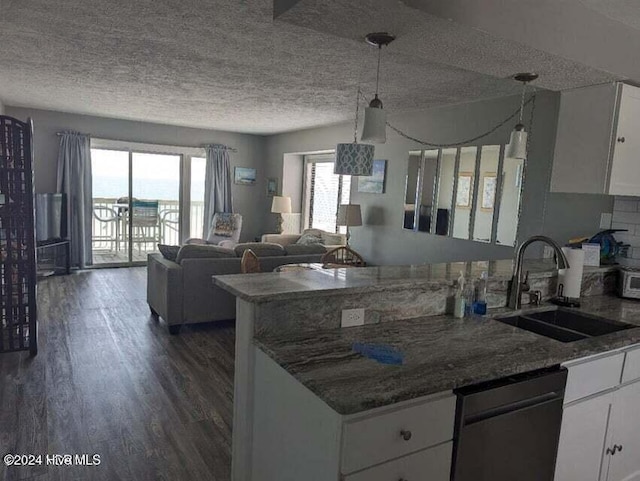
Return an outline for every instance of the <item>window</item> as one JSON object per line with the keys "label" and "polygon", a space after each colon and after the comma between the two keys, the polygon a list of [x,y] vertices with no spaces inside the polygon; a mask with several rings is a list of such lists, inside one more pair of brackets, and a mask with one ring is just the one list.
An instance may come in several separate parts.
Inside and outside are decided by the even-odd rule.
{"label": "window", "polygon": [[305,227],[321,229],[330,232],[346,232],[346,228],[336,226],[338,206],[342,204],[348,204],[350,200],[351,176],[339,175],[334,174],[334,156],[330,154],[304,156],[305,165],[304,174],[305,194],[304,198],[305,212]]}

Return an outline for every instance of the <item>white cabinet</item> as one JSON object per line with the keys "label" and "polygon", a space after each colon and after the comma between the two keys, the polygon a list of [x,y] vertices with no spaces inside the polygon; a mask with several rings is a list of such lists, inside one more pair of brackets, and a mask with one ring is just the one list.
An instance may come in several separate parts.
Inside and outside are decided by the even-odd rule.
{"label": "white cabinet", "polygon": [[614,394],[610,393],[582,400],[565,407],[563,414],[562,428],[560,437],[556,467],[555,481],[599,481],[609,416]]}
{"label": "white cabinet", "polygon": [[338,414],[258,348],[254,346],[255,362],[254,392],[257,400],[252,413],[252,441],[250,461],[250,476],[241,479],[253,481],[385,481],[409,480],[449,481],[450,477],[455,416],[456,398],[450,391],[350,415]]}
{"label": "white cabinet", "polygon": [[636,346],[624,350],[567,363],[568,375],[566,395],[556,464],[555,481],[640,481],[640,349]]}
{"label": "white cabinet", "polygon": [[561,93],[551,184],[551,191],[556,192],[590,193],[640,196],[640,133],[640,88],[620,83],[609,83],[600,85],[569,90]]}
{"label": "white cabinet", "polygon": [[640,381],[619,388],[615,395],[615,400],[613,405],[609,424],[611,432],[610,441],[607,451],[608,471],[606,481],[640,481]]}

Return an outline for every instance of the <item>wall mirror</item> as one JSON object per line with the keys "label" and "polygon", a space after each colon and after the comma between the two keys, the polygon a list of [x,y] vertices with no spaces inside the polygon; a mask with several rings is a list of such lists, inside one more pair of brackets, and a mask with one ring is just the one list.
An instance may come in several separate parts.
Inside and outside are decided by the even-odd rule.
{"label": "wall mirror", "polygon": [[453,148],[409,151],[409,155],[404,204],[404,228],[413,231],[503,245],[514,246],[516,242],[524,175],[524,160],[505,157],[506,145],[484,145]]}

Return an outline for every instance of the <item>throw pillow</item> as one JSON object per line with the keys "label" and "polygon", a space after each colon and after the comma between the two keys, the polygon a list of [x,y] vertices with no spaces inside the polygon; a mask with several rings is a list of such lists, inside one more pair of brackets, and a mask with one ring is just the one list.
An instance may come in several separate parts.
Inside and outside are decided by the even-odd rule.
{"label": "throw pillow", "polygon": [[228,237],[232,237],[235,230],[235,219],[233,213],[217,213],[215,217],[215,223],[214,230],[213,234],[217,236]]}
{"label": "throw pillow", "polygon": [[287,255],[304,255],[325,254],[327,251],[324,245],[316,243],[307,245],[299,244],[293,244],[285,246],[284,247]]}
{"label": "throw pillow", "polygon": [[271,243],[251,242],[249,243],[241,243],[235,246],[235,252],[238,257],[242,257],[245,250],[250,249],[259,257],[280,256],[284,256],[285,252],[284,248],[280,244]]}
{"label": "throw pillow", "polygon": [[308,233],[306,233],[301,235],[301,236],[296,243],[296,244],[301,245],[324,244],[324,240],[320,236]]}
{"label": "throw pillow", "polygon": [[171,261],[175,262],[178,254],[181,247],[179,246],[168,245],[162,244],[158,244],[158,249],[164,258]]}
{"label": "throw pillow", "polygon": [[180,264],[184,259],[201,258],[235,258],[236,256],[233,250],[213,245],[205,245],[189,244],[181,247],[176,258],[176,262]]}

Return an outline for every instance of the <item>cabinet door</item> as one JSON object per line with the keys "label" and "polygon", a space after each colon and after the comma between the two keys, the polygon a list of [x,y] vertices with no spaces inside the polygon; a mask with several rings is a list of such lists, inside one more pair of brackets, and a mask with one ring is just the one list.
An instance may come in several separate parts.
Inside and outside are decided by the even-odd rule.
{"label": "cabinet door", "polygon": [[616,394],[611,413],[610,425],[613,430],[611,445],[606,447],[612,448],[616,444],[623,449],[610,456],[608,477],[607,481],[640,481],[640,382],[635,382],[619,389]]}
{"label": "cabinet door", "polygon": [[613,142],[614,146],[609,185],[609,195],[625,195],[636,196],[640,194],[640,89],[629,85],[623,85],[619,108],[617,130]]}
{"label": "cabinet door", "polygon": [[617,88],[615,82],[601,85],[566,90],[561,93],[551,184],[551,192],[607,194],[608,162],[610,156],[612,129],[615,111],[615,102],[617,94]]}
{"label": "cabinet door", "polygon": [[603,448],[607,434],[607,427],[613,396],[610,392],[575,403],[564,407],[554,481],[596,481],[600,479],[603,457]]}

